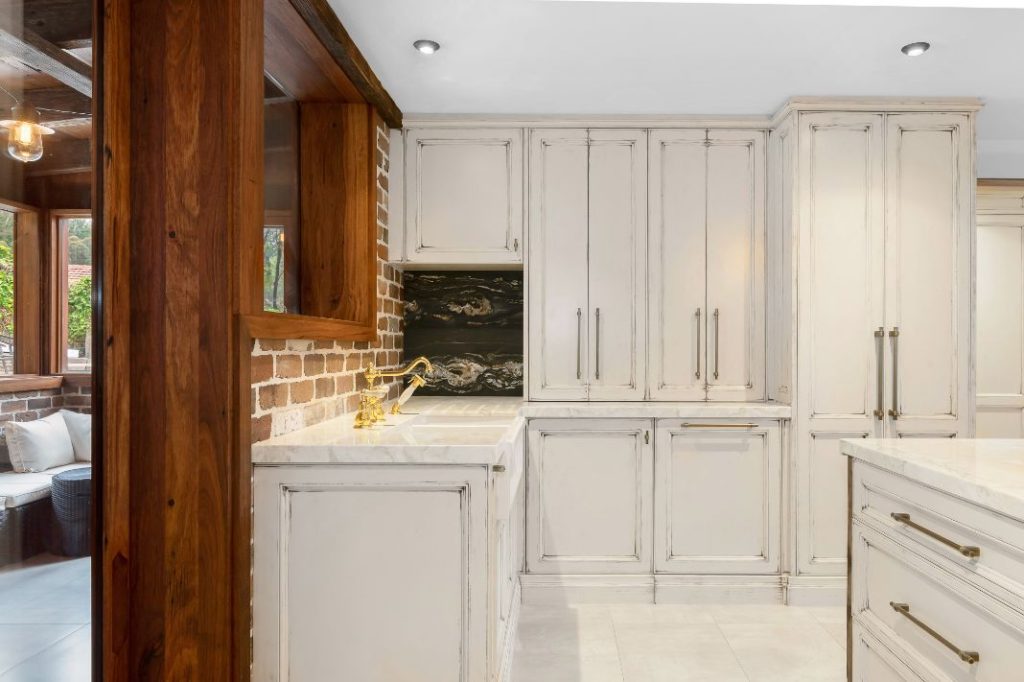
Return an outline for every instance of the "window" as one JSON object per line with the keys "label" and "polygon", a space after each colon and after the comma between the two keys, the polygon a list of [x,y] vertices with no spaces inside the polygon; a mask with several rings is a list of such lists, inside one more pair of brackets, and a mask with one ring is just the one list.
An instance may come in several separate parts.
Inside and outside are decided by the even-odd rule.
{"label": "window", "polygon": [[15,340],[14,336],[15,320],[14,285],[15,281],[14,266],[14,243],[16,214],[12,211],[0,209],[0,374],[5,376],[14,374]]}
{"label": "window", "polygon": [[57,240],[57,265],[55,274],[56,302],[56,328],[57,370],[61,373],[90,373],[92,366],[91,350],[92,346],[91,330],[92,316],[92,218],[89,212],[75,211],[55,212]]}

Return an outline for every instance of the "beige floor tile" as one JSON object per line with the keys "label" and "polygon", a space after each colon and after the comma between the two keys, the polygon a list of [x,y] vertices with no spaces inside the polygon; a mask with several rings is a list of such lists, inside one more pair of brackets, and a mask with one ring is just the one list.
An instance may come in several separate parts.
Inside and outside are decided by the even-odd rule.
{"label": "beige floor tile", "polygon": [[841,623],[822,623],[822,627],[839,643],[841,647],[845,650],[847,645],[847,627],[845,622]]}
{"label": "beige floor tile", "polygon": [[710,610],[706,606],[692,605],[678,605],[672,604],[660,605],[623,605],[610,607],[611,617],[616,626],[621,625],[686,624],[715,623]]}
{"label": "beige floor tile", "polygon": [[779,605],[713,605],[708,608],[715,621],[720,624],[761,624],[765,625],[774,624],[818,624],[814,616],[807,608]]}
{"label": "beige floor tile", "polygon": [[623,682],[620,661],[618,655],[574,655],[558,652],[539,653],[532,651],[517,651],[513,665],[512,682]]}
{"label": "beige floor tile", "polygon": [[751,682],[795,682],[805,680],[814,680],[820,682],[829,682],[845,678],[845,654],[834,638],[819,624],[813,622],[809,624],[793,623],[759,624],[723,624],[719,626]]}

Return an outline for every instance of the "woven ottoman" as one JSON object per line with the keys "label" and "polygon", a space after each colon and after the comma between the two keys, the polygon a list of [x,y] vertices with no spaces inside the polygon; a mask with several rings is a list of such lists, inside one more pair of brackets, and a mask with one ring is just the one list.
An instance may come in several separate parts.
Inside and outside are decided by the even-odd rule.
{"label": "woven ottoman", "polygon": [[59,473],[52,478],[51,496],[54,513],[60,532],[61,553],[67,556],[79,557],[87,555],[91,553],[90,532],[91,508],[91,466]]}

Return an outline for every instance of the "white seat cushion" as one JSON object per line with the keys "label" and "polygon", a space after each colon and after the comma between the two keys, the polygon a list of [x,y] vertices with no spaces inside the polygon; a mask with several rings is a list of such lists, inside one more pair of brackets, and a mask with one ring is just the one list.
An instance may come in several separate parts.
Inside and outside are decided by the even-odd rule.
{"label": "white seat cushion", "polygon": [[60,413],[64,418],[72,442],[75,460],[79,462],[91,462],[91,445],[92,417],[88,414],[83,414],[61,409]]}
{"label": "white seat cushion", "polygon": [[59,412],[40,419],[27,422],[8,422],[5,432],[12,467],[17,473],[38,472],[75,462],[75,458],[72,441],[64,418]]}
{"label": "white seat cushion", "polygon": [[24,505],[34,501],[47,498],[50,494],[53,476],[61,472],[91,466],[85,463],[75,463],[57,467],[40,473],[22,473],[8,472],[0,473],[0,507],[12,508]]}

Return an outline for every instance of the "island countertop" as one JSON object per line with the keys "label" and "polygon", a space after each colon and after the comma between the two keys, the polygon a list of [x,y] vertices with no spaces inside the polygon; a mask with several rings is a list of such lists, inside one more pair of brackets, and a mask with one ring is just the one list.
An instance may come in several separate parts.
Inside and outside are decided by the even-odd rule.
{"label": "island countertop", "polygon": [[526,422],[518,413],[523,401],[519,398],[448,398],[414,397],[405,406],[402,415],[388,415],[386,423],[363,429],[353,428],[354,414],[348,414],[287,434],[252,445],[252,462],[257,465],[298,464],[382,464],[386,463],[496,465],[506,462]]}
{"label": "island countertop", "polygon": [[1024,439],[964,439],[950,438],[916,439],[850,439],[841,441],[841,453],[888,471],[1017,518],[1024,518]]}

